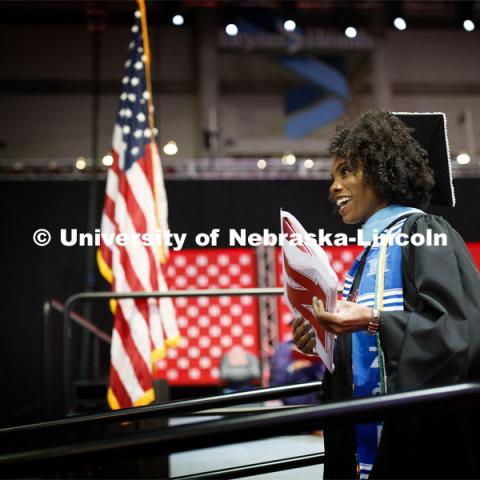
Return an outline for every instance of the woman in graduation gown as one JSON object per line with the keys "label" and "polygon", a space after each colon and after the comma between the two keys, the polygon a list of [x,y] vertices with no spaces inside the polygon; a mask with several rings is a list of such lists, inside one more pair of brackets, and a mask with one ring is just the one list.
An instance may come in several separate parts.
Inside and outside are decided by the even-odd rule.
{"label": "woman in graduation gown", "polygon": [[[330,195],[345,223],[362,223],[363,237],[373,241],[375,232],[387,233],[396,240],[402,234],[441,239],[438,246],[424,244],[415,247],[412,242],[372,242],[354,263],[345,280],[344,298],[335,313],[326,312],[320,300],[314,299],[313,306],[317,319],[325,329],[337,335],[334,354],[335,372],[326,374],[324,381],[324,401],[337,401],[382,394],[403,392],[480,380],[480,276],[460,235],[443,218],[423,213],[431,202],[453,206],[455,202],[452,185],[444,118],[443,114],[393,114],[386,112],[366,112],[351,128],[339,128],[331,142],[331,152],[334,157]],[[480,420],[475,410],[456,410],[435,414],[427,408],[422,418],[402,416],[392,421],[326,429],[324,478],[480,478]],[[313,353],[315,343],[312,331],[301,318],[293,322],[294,342],[303,353]]]}

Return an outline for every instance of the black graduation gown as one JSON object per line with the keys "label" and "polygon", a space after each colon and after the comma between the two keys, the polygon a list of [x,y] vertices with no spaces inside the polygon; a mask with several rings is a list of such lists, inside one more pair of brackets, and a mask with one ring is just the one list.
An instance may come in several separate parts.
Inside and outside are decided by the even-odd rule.
{"label": "black graduation gown", "polygon": [[[404,312],[382,312],[379,333],[385,357],[388,392],[395,393],[480,380],[480,276],[465,244],[457,232],[441,217],[429,215],[411,215],[404,225],[403,232],[427,234],[427,230],[447,235],[448,246],[413,246],[409,244],[403,248],[402,266],[404,289]],[[375,464],[369,478],[480,478],[480,416],[475,412],[463,410],[439,414],[429,413],[427,408],[421,418],[399,417],[399,421],[385,422]],[[325,430],[325,443],[326,459],[323,478],[355,478],[355,429],[350,427],[338,427]],[[335,371],[325,376],[323,400],[329,402],[352,399],[351,335],[345,335],[337,338],[334,355]]]}

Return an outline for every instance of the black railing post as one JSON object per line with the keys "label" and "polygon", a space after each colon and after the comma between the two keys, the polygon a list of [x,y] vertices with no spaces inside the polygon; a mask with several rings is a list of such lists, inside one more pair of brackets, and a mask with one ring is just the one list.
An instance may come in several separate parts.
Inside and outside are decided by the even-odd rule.
{"label": "black railing post", "polygon": [[95,335],[92,339],[93,367],[92,371],[94,380],[98,381],[100,377],[100,339],[96,336]]}
{"label": "black railing post", "polygon": [[63,330],[62,329],[63,337],[63,398],[64,414],[67,415],[71,412],[71,372],[72,368],[71,363],[71,350],[72,344],[71,340],[72,336],[72,322],[70,316],[70,309],[65,308],[66,314],[64,315]]}
{"label": "black railing post", "polygon": [[53,337],[51,317],[51,313],[52,309],[51,304],[51,299],[45,301],[43,306],[44,324],[43,335],[44,333],[43,344],[43,397],[45,418],[48,419],[52,418],[52,404],[53,400],[52,389],[52,367],[53,363],[52,359],[53,351]]}

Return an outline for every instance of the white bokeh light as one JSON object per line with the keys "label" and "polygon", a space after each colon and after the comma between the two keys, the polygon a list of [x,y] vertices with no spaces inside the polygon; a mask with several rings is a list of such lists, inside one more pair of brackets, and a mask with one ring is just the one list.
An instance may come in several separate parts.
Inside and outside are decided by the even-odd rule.
{"label": "white bokeh light", "polygon": [[283,165],[294,165],[296,162],[296,156],[292,153],[288,153],[284,155],[281,160]]}
{"label": "white bokeh light", "polygon": [[178,14],[177,14],[173,16],[172,20],[172,24],[176,26],[180,26],[184,24],[184,18],[182,15]]}
{"label": "white bokeh light", "polygon": [[396,17],[398,18],[395,18],[393,23],[396,29],[402,31],[406,29],[407,28],[407,24],[404,18],[400,17]]}
{"label": "white bokeh light", "polygon": [[464,27],[465,31],[470,32],[474,30],[475,29],[475,25],[473,21],[469,19],[466,19],[463,23],[463,29]]}
{"label": "white bokeh light", "polygon": [[312,159],[307,159],[304,161],[304,165],[306,169],[311,169],[314,165],[314,163]]}
{"label": "white bokeh light", "polygon": [[75,167],[79,170],[83,170],[86,168],[87,164],[87,162],[85,158],[81,156],[80,156],[76,159],[75,163]]}
{"label": "white bokeh light", "polygon": [[225,27],[225,31],[227,35],[232,36],[234,36],[238,35],[238,27],[234,23],[230,23]]}
{"label": "white bokeh light", "polygon": [[470,163],[471,159],[470,155],[469,154],[465,152],[461,152],[461,153],[457,155],[456,160],[458,164],[463,165]]}
{"label": "white bokeh light", "polygon": [[174,140],[170,140],[164,145],[163,150],[166,155],[175,155],[178,151],[178,147],[175,141]]}
{"label": "white bokeh light", "polygon": [[357,31],[354,27],[350,26],[345,29],[345,35],[349,38],[353,39],[354,38],[357,36]]}
{"label": "white bokeh light", "polygon": [[294,20],[290,19],[289,19],[284,22],[284,28],[287,32],[291,32],[295,31],[296,27],[296,24]]}
{"label": "white bokeh light", "polygon": [[113,157],[111,154],[107,154],[103,156],[102,161],[103,165],[108,167],[112,165],[113,165]]}

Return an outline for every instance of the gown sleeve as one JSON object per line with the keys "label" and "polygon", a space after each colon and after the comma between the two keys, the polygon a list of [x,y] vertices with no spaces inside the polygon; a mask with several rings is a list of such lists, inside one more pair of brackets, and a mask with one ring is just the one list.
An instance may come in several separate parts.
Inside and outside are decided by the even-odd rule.
{"label": "gown sleeve", "polygon": [[404,287],[404,311],[394,312],[381,312],[380,338],[384,353],[388,392],[390,393],[459,383],[480,379],[480,276],[471,256],[461,237],[442,217],[423,215],[405,223],[404,232],[417,233],[424,235],[444,234],[447,244],[443,246],[413,246],[410,241],[403,249],[402,263]]}

